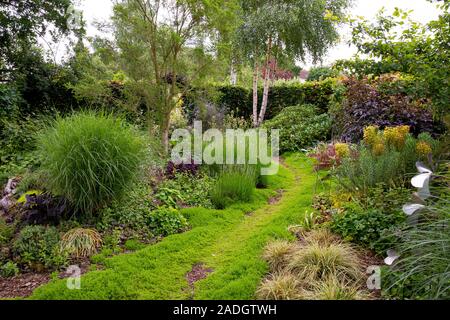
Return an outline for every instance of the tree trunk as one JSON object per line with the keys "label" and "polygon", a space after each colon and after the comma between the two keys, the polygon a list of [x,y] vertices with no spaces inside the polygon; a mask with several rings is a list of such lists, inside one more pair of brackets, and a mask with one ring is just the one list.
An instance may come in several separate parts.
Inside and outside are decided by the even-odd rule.
{"label": "tree trunk", "polygon": [[266,58],[266,67],[264,79],[264,87],[262,104],[257,125],[260,126],[264,120],[267,107],[268,103],[268,99],[270,84],[270,63],[272,44],[272,38],[269,38],[269,39]]}
{"label": "tree trunk", "polygon": [[236,64],[234,59],[233,58],[231,62],[230,79],[230,84],[233,86],[237,85],[237,75]]}
{"label": "tree trunk", "polygon": [[255,63],[253,79],[253,123],[254,127],[258,127],[258,87],[259,69],[259,65],[257,60],[256,59]]}
{"label": "tree trunk", "polygon": [[168,155],[169,151],[169,137],[170,117],[170,113],[168,114],[164,114],[162,121],[161,128],[161,141],[163,145],[163,150],[166,155]]}

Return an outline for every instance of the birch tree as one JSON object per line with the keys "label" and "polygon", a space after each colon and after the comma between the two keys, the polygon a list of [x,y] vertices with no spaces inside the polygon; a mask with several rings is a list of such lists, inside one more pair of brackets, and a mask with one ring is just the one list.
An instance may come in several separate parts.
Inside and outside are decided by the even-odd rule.
{"label": "birch tree", "polygon": [[[267,108],[271,83],[270,74],[270,64],[276,51],[281,51],[292,58],[304,61],[306,57],[310,57],[314,63],[320,61],[329,48],[339,39],[336,27],[345,14],[345,10],[350,4],[351,0],[246,0],[241,3],[243,11],[243,24],[238,28],[237,35],[239,46],[253,65],[253,123],[255,127],[260,126],[264,120]],[[263,78],[263,94],[261,106],[259,107],[258,87],[261,69],[265,70]],[[260,68],[262,63],[264,68]]]}

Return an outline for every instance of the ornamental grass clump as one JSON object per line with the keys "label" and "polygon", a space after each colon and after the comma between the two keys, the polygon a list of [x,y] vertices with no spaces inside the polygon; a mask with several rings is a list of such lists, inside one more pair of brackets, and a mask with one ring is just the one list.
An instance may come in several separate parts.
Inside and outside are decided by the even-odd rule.
{"label": "ornamental grass clump", "polygon": [[81,112],[66,118],[57,119],[53,127],[49,129],[39,137],[38,142],[39,149],[42,156],[42,168],[46,175],[49,184],[48,187],[53,194],[63,196],[70,201],[78,213],[90,216],[112,200],[121,196],[126,188],[136,175],[139,169],[145,154],[145,143],[143,137],[139,134],[123,120],[112,115],[89,112]]}
{"label": "ornamental grass clump", "polygon": [[239,169],[239,166],[233,166],[222,173],[218,179],[210,194],[212,202],[217,209],[223,209],[235,202],[250,202],[254,194],[256,182],[254,171],[247,168]]}
{"label": "ornamental grass clump", "polygon": [[286,272],[278,273],[272,275],[268,278],[264,280],[258,289],[256,293],[258,299],[263,300],[299,300],[302,298],[301,293],[301,283],[298,278],[294,275],[290,273]]}
{"label": "ornamental grass clump", "polygon": [[261,283],[256,293],[258,299],[273,300],[322,300],[326,299],[335,300],[342,300],[365,299],[370,297],[363,292],[364,283],[363,264],[356,249],[342,241],[328,229],[322,228],[303,233],[297,242],[292,242],[281,240],[277,240],[268,244],[263,252],[262,257],[267,263],[270,269],[270,273]]}
{"label": "ornamental grass clump", "polygon": [[301,278],[309,282],[323,280],[329,277],[338,275],[343,278],[353,281],[359,281],[363,277],[360,268],[360,263],[356,252],[351,246],[342,243],[323,246],[317,243],[312,243],[303,247],[292,255],[288,268],[292,273],[296,274]]}
{"label": "ornamental grass clump", "polygon": [[78,258],[88,257],[96,253],[98,248],[102,245],[102,240],[101,236],[97,231],[93,229],[76,228],[71,230],[70,230],[63,235],[61,241],[61,248],[73,257]]}
{"label": "ornamental grass clump", "polygon": [[265,249],[263,256],[263,258],[269,265],[272,270],[280,270],[286,267],[288,261],[288,257],[290,253],[294,252],[296,248],[296,244],[285,240],[278,240],[268,244]]}

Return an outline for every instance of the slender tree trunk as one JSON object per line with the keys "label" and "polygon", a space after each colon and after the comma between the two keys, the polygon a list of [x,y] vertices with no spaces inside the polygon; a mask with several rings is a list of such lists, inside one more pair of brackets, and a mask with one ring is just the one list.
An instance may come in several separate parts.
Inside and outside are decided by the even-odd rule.
{"label": "slender tree trunk", "polygon": [[259,68],[259,64],[257,60],[255,60],[254,74],[253,77],[253,123],[254,127],[258,127],[258,88]]}
{"label": "slender tree trunk", "polygon": [[169,137],[170,117],[170,113],[166,113],[168,114],[164,114],[161,125],[161,141],[163,145],[163,150],[166,155],[168,155],[169,149]]}
{"label": "slender tree trunk", "polygon": [[230,75],[230,84],[234,86],[237,84],[237,76],[236,63],[234,59],[231,60]]}
{"label": "slender tree trunk", "polygon": [[265,115],[268,103],[268,99],[270,84],[270,63],[271,55],[272,43],[272,39],[270,36],[267,49],[266,59],[266,63],[265,67],[266,67],[264,79],[264,87],[262,104],[260,112],[258,121],[257,122],[257,126],[260,126],[264,120]]}

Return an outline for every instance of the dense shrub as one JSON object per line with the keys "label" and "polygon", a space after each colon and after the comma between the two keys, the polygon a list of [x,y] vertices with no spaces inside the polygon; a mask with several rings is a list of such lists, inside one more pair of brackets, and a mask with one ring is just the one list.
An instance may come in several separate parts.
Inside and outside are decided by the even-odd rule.
{"label": "dense shrub", "polygon": [[67,261],[67,254],[62,251],[60,247],[60,239],[58,231],[54,227],[32,226],[28,226],[22,229],[17,239],[14,241],[13,246],[14,253],[17,255],[20,262],[35,270],[41,270],[45,268],[57,268],[63,266]]}
{"label": "dense shrub", "polygon": [[442,131],[442,126],[434,122],[432,114],[427,105],[419,101],[414,101],[405,94],[392,94],[384,92],[377,85],[370,83],[368,79],[358,80],[354,78],[349,78],[345,83],[347,87],[347,93],[342,108],[333,111],[338,133],[342,139],[348,142],[357,142],[363,138],[363,129],[370,125],[376,125],[382,129],[386,127],[395,126],[406,125],[411,128],[411,133],[417,135],[422,132],[427,132],[436,134]]}
{"label": "dense shrub", "polygon": [[29,153],[35,150],[36,146],[36,134],[43,130],[49,121],[49,117],[42,114],[38,116],[35,115],[21,116],[13,114],[6,118],[0,118],[0,167],[10,163],[19,165],[23,162],[27,162],[24,167],[29,166],[35,166],[39,163],[39,159],[30,156]]}
{"label": "dense shrub", "polygon": [[8,225],[3,217],[0,217],[0,246],[3,245],[8,244],[9,242],[12,238],[14,234],[15,229],[13,225],[9,224]]}
{"label": "dense shrub", "polygon": [[328,78],[332,78],[338,76],[338,72],[329,67],[316,67],[310,69],[307,81],[320,81],[324,80]]}
{"label": "dense shrub", "polygon": [[177,209],[161,207],[156,210],[152,212],[148,218],[149,222],[149,226],[155,235],[167,236],[173,234],[181,232],[188,228],[188,223],[186,219]]}
{"label": "dense shrub", "polygon": [[168,197],[170,196],[171,190],[173,195],[177,192],[175,199],[172,199],[176,207],[178,201],[182,206],[211,208],[212,204],[209,195],[214,183],[213,179],[207,175],[200,173],[195,177],[185,173],[174,174],[173,179],[164,181],[158,186],[158,190],[155,195],[155,198],[160,201],[165,199],[167,203],[160,203],[166,205],[170,205]]}
{"label": "dense shrub", "polygon": [[121,228],[132,236],[136,236],[140,239],[145,240],[152,237],[151,231],[148,225],[148,218],[151,213],[151,211],[154,207],[153,200],[151,196],[152,191],[151,188],[146,185],[138,182],[134,187],[130,188],[122,198],[113,200],[111,204],[100,212],[97,228],[103,231],[115,228]]}
{"label": "dense shrub", "polygon": [[315,106],[311,105],[300,105],[286,108],[277,116],[273,119],[268,121],[263,126],[268,129],[280,129],[280,152],[293,151],[297,151],[311,146],[320,141],[327,140],[330,134],[331,128],[331,120],[329,116],[325,114],[320,114]]}
{"label": "dense shrub", "polygon": [[354,204],[349,204],[344,208],[344,212],[333,215],[331,226],[332,230],[347,240],[360,244],[373,250],[380,254],[384,254],[385,251],[390,248],[391,240],[383,236],[388,230],[395,226],[405,222],[406,218],[404,214],[400,210],[391,213],[382,211],[375,209],[366,209]]}
{"label": "dense shrub", "polygon": [[[271,119],[281,112],[286,107],[303,104],[313,104],[317,106],[321,113],[325,113],[329,110],[330,103],[334,100],[336,81],[332,79],[319,82],[311,82],[307,83],[293,82],[282,84],[277,84],[270,88],[266,117],[267,119]],[[227,113],[233,113],[234,116],[249,119],[253,112],[253,105],[252,90],[243,87],[231,86],[217,86],[209,90],[203,90],[199,88],[185,96],[184,103],[185,111],[191,122],[193,118],[198,118],[204,103],[204,96],[209,96],[208,100],[216,104],[220,109]],[[259,88],[258,93],[260,106],[263,94],[263,88]],[[200,95],[203,99],[198,99]]]}
{"label": "dense shrub", "polygon": [[10,261],[0,267],[0,276],[6,278],[13,277],[19,274],[20,272],[20,271],[17,265],[14,263]]}
{"label": "dense shrub", "polygon": [[42,168],[47,173],[50,190],[55,194],[61,195],[69,199],[77,211],[84,214],[91,214],[115,198],[120,196],[138,171],[144,154],[145,145],[142,137],[129,127],[122,120],[111,115],[88,113],[79,113],[67,118],[58,119],[53,127],[39,137],[39,143],[40,151],[43,156]]}
{"label": "dense shrub", "polygon": [[256,183],[255,178],[255,174],[244,169],[232,168],[221,173],[210,194],[212,202],[216,208],[223,209],[235,202],[246,202],[250,201],[253,195]]}

